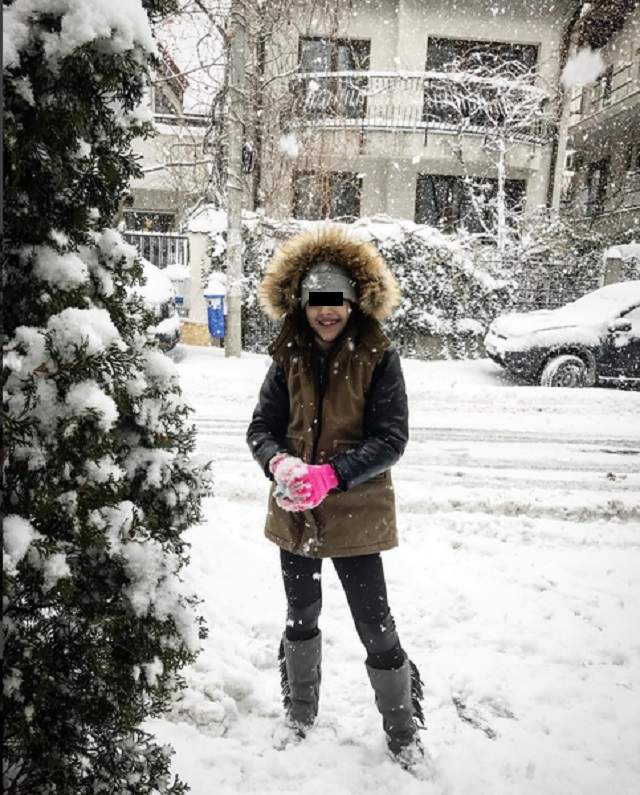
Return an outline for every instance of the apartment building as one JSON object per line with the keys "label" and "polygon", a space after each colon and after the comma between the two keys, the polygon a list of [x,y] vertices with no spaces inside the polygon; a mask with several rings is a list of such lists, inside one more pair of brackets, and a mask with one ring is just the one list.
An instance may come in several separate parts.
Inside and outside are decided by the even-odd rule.
{"label": "apartment building", "polygon": [[[477,64],[498,56],[538,75],[532,85],[552,94],[558,85],[564,37],[577,4],[571,0],[515,0],[500,5],[492,0],[473,0],[445,5],[434,0],[365,0],[335,4],[334,12],[309,16],[305,2],[291,8],[292,17],[306,18],[304,25],[284,27],[274,64],[288,78],[283,90],[298,97],[288,124],[286,140],[265,148],[260,183],[266,213],[275,217],[324,218],[349,218],[387,214],[450,229],[463,225],[477,232],[468,193],[471,185],[481,186],[488,198],[495,194],[500,159],[504,166],[507,201],[530,209],[547,203],[554,155],[553,126],[541,128],[537,120],[515,132],[501,157],[491,148],[491,122],[484,110],[474,114],[459,98],[453,111],[450,88],[457,85],[450,68],[473,55]],[[470,87],[477,94],[493,90],[494,105],[500,98],[500,90],[480,85]]]}
{"label": "apartment building", "polygon": [[161,64],[146,98],[147,108],[153,116],[157,135],[146,139],[137,139],[134,143],[134,152],[140,158],[144,176],[132,181],[130,195],[122,210],[122,216],[127,230],[138,232],[167,233],[176,229],[185,210],[201,195],[207,183],[208,174],[206,164],[209,141],[210,119],[207,115],[184,111],[185,92],[189,85],[189,78],[183,75],[167,50],[161,48]]}
{"label": "apartment building", "polygon": [[597,80],[589,85],[574,87],[567,99],[564,120],[566,147],[564,173],[560,173],[554,194],[554,203],[566,215],[594,228],[615,234],[619,232],[640,231],[640,3],[636,0],[601,0],[591,3],[571,33],[571,53],[588,46],[601,53],[605,67]]}

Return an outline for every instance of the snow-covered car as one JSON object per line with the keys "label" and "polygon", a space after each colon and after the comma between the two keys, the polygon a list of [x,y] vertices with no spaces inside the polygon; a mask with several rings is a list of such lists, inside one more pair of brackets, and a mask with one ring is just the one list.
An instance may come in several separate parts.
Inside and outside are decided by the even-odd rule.
{"label": "snow-covered car", "polygon": [[180,320],[176,307],[175,292],[171,281],[165,272],[145,259],[141,258],[145,282],[143,285],[138,285],[132,290],[141,297],[148,309],[152,311],[157,321],[154,325],[149,327],[149,331],[155,335],[159,342],[162,349],[166,351],[171,350],[179,342],[181,333]]}
{"label": "snow-covered car", "polygon": [[605,286],[557,309],[508,314],[498,317],[491,325],[485,338],[486,352],[493,360],[518,376],[545,386],[581,387],[607,382],[622,382],[640,386],[640,281],[626,281]]}

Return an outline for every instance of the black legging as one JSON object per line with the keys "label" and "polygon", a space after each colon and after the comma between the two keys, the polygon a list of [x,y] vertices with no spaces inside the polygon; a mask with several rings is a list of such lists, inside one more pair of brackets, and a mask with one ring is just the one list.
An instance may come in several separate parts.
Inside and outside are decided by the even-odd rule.
{"label": "black legging", "polygon": [[[395,633],[395,628],[388,604],[385,578],[380,553],[350,557],[332,558],[333,564],[344,589],[352,616],[361,639],[368,648],[367,662],[375,668],[396,668],[403,664],[405,656]],[[286,629],[286,635],[289,640],[306,640],[318,633],[317,622],[320,612],[322,593],[320,574],[323,559],[299,556],[280,549],[281,565],[289,618]],[[395,642],[391,648],[379,648],[386,646],[383,635],[391,630],[394,634]],[[296,616],[296,622],[291,622],[291,616]],[[381,642],[375,643],[378,634]]]}

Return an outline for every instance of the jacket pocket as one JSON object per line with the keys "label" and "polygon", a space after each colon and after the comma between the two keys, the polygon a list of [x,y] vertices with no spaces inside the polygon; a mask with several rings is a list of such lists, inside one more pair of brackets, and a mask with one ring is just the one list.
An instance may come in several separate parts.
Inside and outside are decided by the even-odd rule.
{"label": "jacket pocket", "polygon": [[[348,452],[356,449],[361,442],[361,440],[350,441],[338,439],[333,442],[334,450],[334,455],[340,453],[348,453]],[[390,479],[389,470],[386,470],[362,482],[359,486],[363,486],[367,484],[380,482]]]}

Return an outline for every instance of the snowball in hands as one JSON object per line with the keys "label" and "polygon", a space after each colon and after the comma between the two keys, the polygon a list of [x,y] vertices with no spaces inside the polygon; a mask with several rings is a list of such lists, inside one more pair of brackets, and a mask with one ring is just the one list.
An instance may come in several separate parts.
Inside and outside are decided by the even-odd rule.
{"label": "snowball in hands", "polygon": [[327,493],[338,485],[338,479],[332,466],[328,464],[318,465],[307,465],[301,459],[281,453],[271,459],[269,467],[273,474],[276,481],[275,499],[278,505],[285,510],[292,511],[303,511],[317,506],[323,501]]}
{"label": "snowball in hands", "polygon": [[269,463],[269,468],[274,476],[276,486],[274,494],[277,504],[286,510],[297,510],[292,507],[295,494],[298,487],[299,480],[305,473],[306,466],[300,458],[281,452],[272,458]]}

